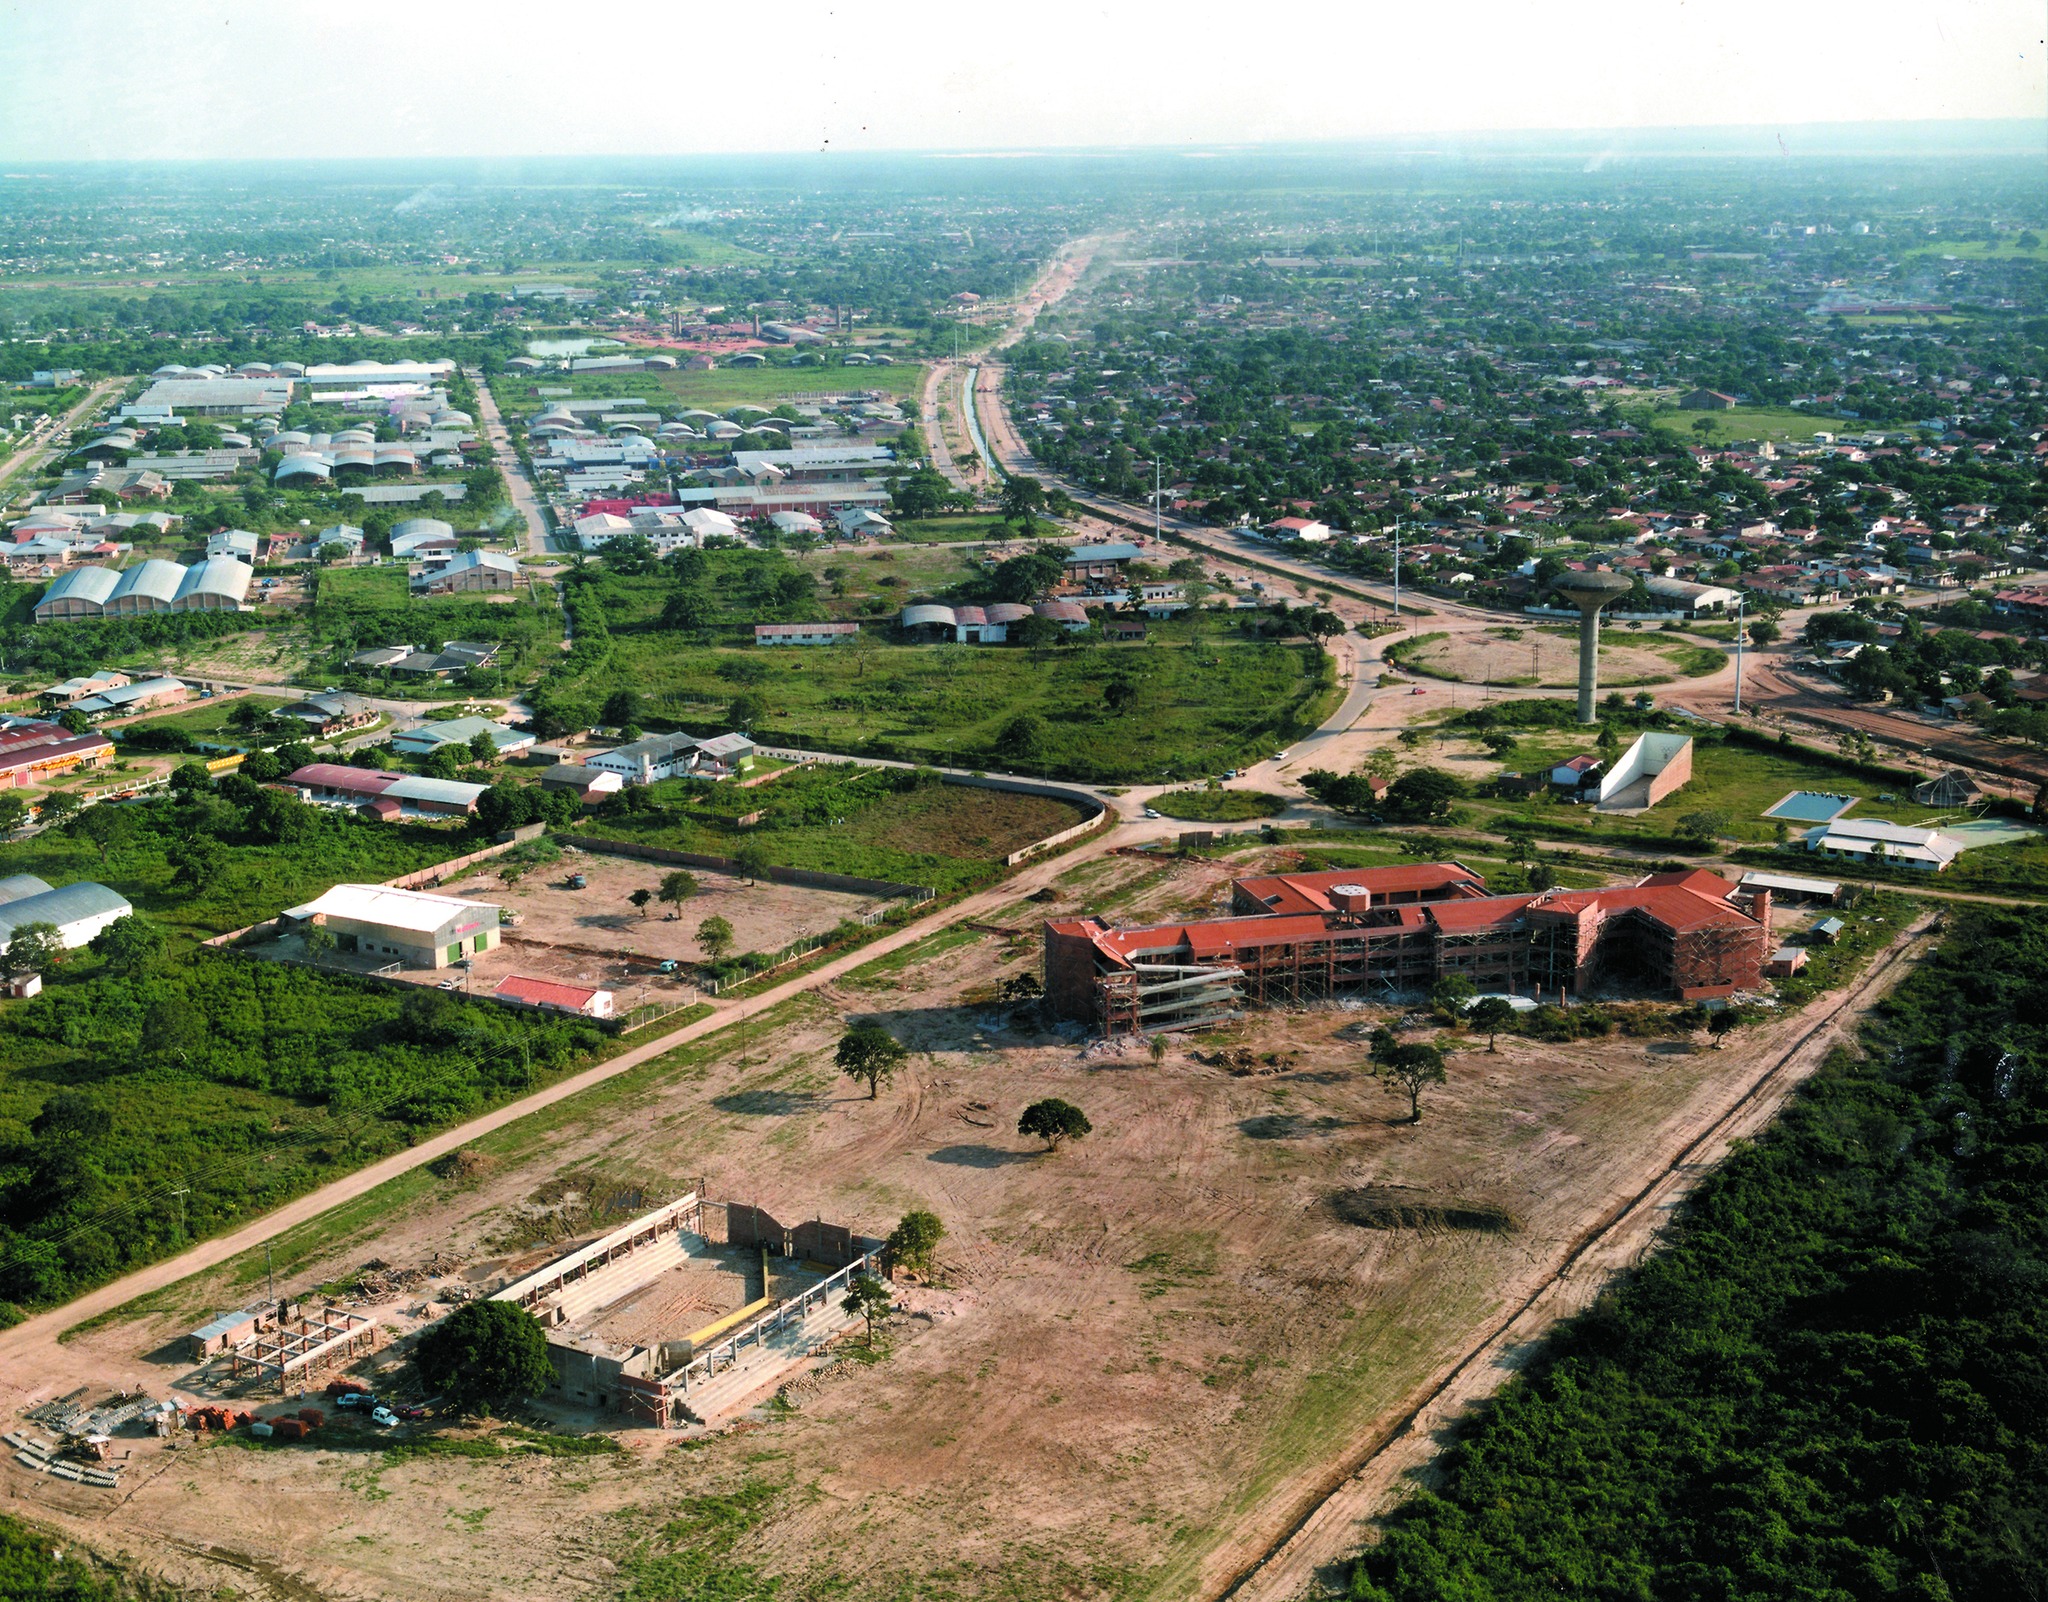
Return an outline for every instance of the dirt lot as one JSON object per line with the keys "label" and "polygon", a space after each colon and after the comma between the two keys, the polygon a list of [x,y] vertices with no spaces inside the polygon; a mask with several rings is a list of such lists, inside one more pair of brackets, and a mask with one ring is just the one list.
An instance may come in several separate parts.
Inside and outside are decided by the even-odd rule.
{"label": "dirt lot", "polygon": [[[1404,653],[1404,659],[1435,674],[1474,684],[1500,680],[1521,686],[1531,682],[1532,649],[1535,654],[1535,679],[1548,688],[1570,688],[1577,684],[1578,657],[1576,634],[1568,638],[1532,626],[1508,631],[1498,629],[1449,633]],[[1646,630],[1634,635],[1622,628],[1602,629],[1599,678],[1603,688],[1674,681],[1682,676],[1674,655],[1700,642]]]}
{"label": "dirt lot", "polygon": [[[463,1172],[278,1245],[293,1293],[351,1272],[367,1258],[424,1265],[438,1252],[475,1264],[530,1224],[534,1198],[609,1182],[660,1187],[702,1173],[713,1191],[883,1234],[909,1206],[932,1207],[950,1231],[939,1254],[951,1296],[894,1326],[879,1362],[837,1362],[748,1429],[682,1451],[650,1432],[628,1432],[626,1455],[596,1458],[393,1456],[338,1429],[298,1451],[143,1444],[119,1499],[0,1468],[20,1503],[200,1589],[274,1573],[280,1597],[609,1596],[652,1554],[686,1551],[744,1596],[761,1573],[786,1575],[791,1596],[837,1580],[837,1595],[1018,1598],[1211,1595],[1231,1566],[1219,1548],[1277,1538],[1334,1461],[1553,1268],[1586,1220],[1636,1192],[1644,1174],[1711,1122],[1802,1026],[1785,1018],[1714,1052],[1675,1036],[1461,1049],[1418,1125],[1361,1070],[1374,1012],[1262,1014],[1218,1039],[1178,1042],[1163,1057],[1092,1050],[991,1003],[995,979],[1036,967],[1036,943],[952,930],[788,1004],[736,1040],[718,1036],[487,1139]],[[170,1338],[261,1284],[261,1253],[155,1298],[156,1312],[77,1337],[34,1385],[45,1396],[90,1382],[177,1383]],[[1206,907],[1234,867],[1098,858],[1065,871],[1058,902],[1017,907],[1006,925],[1096,906],[1128,918]],[[913,1048],[904,1072],[874,1101],[834,1073],[830,1050],[849,1017],[881,1021]],[[1083,1106],[1095,1133],[1054,1156],[1015,1135],[1020,1108],[1049,1094]],[[1407,1227],[1362,1226],[1339,1192],[1392,1196]],[[1250,1073],[1196,1059],[1228,1044],[1254,1054]]]}
{"label": "dirt lot", "polygon": [[[649,995],[687,987],[686,980],[666,984],[643,964],[622,961],[617,953],[694,962],[705,956],[695,936],[700,923],[715,915],[734,926],[734,952],[777,950],[806,935],[825,932],[840,921],[887,907],[887,900],[807,888],[746,881],[706,870],[695,870],[701,889],[671,922],[672,907],[652,901],[643,914],[626,899],[635,889],[657,890],[669,867],[628,858],[571,850],[557,863],[529,871],[515,883],[507,886],[488,863],[477,874],[439,887],[438,893],[483,898],[521,916],[505,944],[477,959],[471,986],[481,994],[511,973],[575,982],[649,988]],[[567,878],[578,871],[589,879],[586,890],[567,889]]]}

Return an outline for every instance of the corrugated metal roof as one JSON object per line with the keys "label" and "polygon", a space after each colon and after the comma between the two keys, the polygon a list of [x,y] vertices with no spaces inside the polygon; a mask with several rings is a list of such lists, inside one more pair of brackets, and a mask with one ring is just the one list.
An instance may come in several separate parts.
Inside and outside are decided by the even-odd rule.
{"label": "corrugated metal roof", "polygon": [[53,888],[45,881],[31,874],[19,874],[0,879],[0,904],[16,901],[26,897],[44,894]]}
{"label": "corrugated metal roof", "polygon": [[134,910],[128,901],[104,885],[89,881],[79,882],[0,904],[0,939],[11,940],[14,930],[29,924],[44,922],[56,925],[61,931],[70,925],[108,915],[125,916]]}
{"label": "corrugated metal roof", "polygon": [[286,910],[284,916],[304,920],[317,914],[333,916],[416,932],[435,932],[452,917],[469,911],[497,913],[496,905],[379,885],[343,884],[334,886],[314,901]]}
{"label": "corrugated metal roof", "polygon": [[407,775],[396,778],[381,794],[403,801],[429,802],[473,807],[487,786],[467,782],[444,780],[424,776]]}

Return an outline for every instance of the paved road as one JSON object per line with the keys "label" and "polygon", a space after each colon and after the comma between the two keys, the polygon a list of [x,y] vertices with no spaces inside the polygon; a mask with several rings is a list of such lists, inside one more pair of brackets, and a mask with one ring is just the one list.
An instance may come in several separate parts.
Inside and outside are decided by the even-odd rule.
{"label": "paved road", "polygon": [[[51,459],[56,453],[49,441],[53,435],[75,429],[82,419],[128,382],[126,377],[113,377],[101,381],[90,389],[85,397],[67,411],[57,426],[47,430],[19,449],[0,466],[0,484],[6,483],[31,464],[39,466]],[[65,449],[72,449],[77,443],[74,439]]]}
{"label": "paved road", "polygon": [[542,555],[548,554],[547,517],[514,450],[504,421],[486,380],[480,371],[471,370],[468,374],[476,390],[485,436],[507,485],[512,504],[524,519],[526,528],[525,546],[531,554]]}

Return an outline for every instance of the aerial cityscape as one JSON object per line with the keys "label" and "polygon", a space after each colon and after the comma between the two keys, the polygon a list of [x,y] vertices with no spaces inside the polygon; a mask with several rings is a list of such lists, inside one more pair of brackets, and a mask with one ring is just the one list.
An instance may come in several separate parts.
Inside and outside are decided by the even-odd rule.
{"label": "aerial cityscape", "polygon": [[1665,3],[1111,17],[1060,0],[1029,28],[915,7],[886,21],[801,5],[728,40],[638,0],[604,28],[627,61],[562,60],[583,22],[528,6],[430,8],[396,68],[372,20],[214,0],[146,13],[91,0],[0,14],[0,61],[43,84],[132,27],[97,121],[22,96],[0,127],[0,1598],[716,1602],[1250,1602],[1813,1597],[1908,1602],[2048,1596],[2048,160],[2039,7]]}

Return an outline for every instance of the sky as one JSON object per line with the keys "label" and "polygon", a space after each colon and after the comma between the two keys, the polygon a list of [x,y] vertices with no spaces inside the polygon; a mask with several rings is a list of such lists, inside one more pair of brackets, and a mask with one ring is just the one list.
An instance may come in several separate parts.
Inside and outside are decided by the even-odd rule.
{"label": "sky", "polygon": [[1119,146],[1180,147],[1398,138],[1457,132],[2048,118],[2043,0],[1279,0],[1262,5],[1160,0],[991,6],[906,0],[713,7],[668,0],[607,0],[586,7],[553,0],[431,0],[405,7],[348,6],[325,0],[0,0],[0,161],[644,155],[795,151],[987,151]]}

